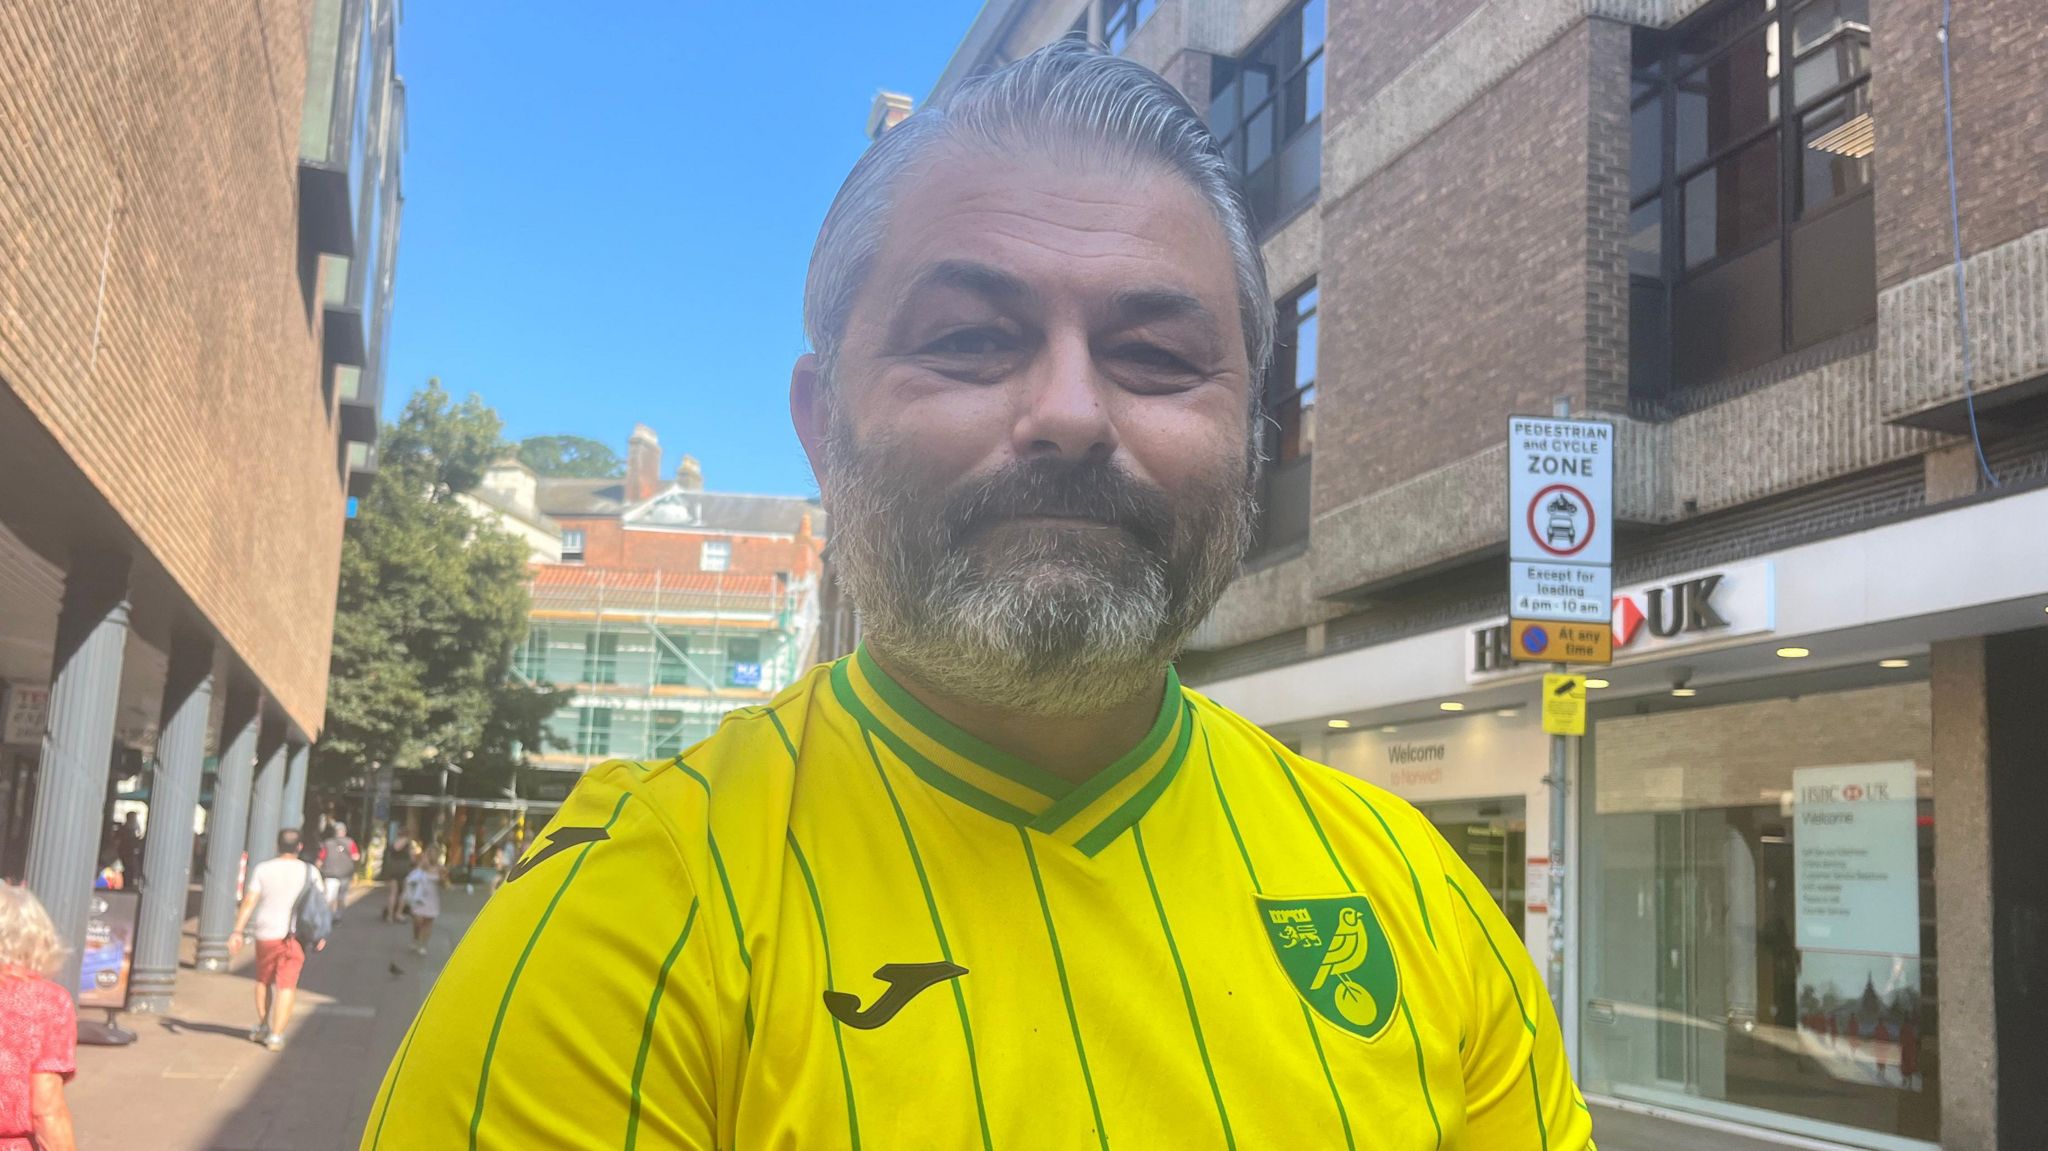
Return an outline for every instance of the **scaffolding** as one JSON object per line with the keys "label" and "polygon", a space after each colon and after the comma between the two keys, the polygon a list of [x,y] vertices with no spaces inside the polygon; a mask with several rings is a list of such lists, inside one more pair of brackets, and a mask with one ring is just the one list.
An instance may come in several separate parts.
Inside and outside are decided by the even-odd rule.
{"label": "scaffolding", "polygon": [[570,700],[548,721],[549,734],[570,746],[533,749],[529,762],[544,768],[581,771],[609,759],[655,760],[673,757],[711,733],[726,712],[767,701],[810,666],[819,618],[815,578],[543,564],[533,569],[529,636],[514,661],[514,674],[526,682],[570,690]]}

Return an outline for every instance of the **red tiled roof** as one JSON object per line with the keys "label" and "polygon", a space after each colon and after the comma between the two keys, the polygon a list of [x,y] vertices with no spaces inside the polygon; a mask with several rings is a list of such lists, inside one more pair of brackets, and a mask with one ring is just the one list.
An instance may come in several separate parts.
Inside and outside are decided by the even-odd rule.
{"label": "red tiled roof", "polygon": [[533,565],[535,589],[595,589],[602,587],[608,590],[718,593],[726,595],[772,595],[778,590],[774,576],[597,567],[578,564],[543,564]]}

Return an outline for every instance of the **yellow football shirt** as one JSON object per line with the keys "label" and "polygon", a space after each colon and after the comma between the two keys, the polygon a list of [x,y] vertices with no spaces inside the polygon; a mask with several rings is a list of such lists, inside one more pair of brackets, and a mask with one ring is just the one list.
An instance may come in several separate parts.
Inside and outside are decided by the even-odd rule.
{"label": "yellow football shirt", "polygon": [[1084,783],[1074,784],[990,747],[925,709],[863,652],[811,673],[768,706],[735,712],[710,739],[668,763],[607,763],[584,780],[461,942],[396,1055],[365,1130],[364,1149],[802,1149],[1333,1148],[1576,1151],[1590,1147],[1590,1118],[1570,1078],[1557,1023],[1528,955],[1471,874],[1413,808],[1359,780],[1298,758],[1251,724],[1169,679],[1161,712],[1142,744]]}

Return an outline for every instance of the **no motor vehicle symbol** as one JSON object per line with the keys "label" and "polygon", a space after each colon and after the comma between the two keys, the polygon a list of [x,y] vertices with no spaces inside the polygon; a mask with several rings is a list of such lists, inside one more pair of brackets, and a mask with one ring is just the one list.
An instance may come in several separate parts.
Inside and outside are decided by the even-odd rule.
{"label": "no motor vehicle symbol", "polygon": [[1561,558],[1576,555],[1591,543],[1596,528],[1595,512],[1591,502],[1580,490],[1568,484],[1553,484],[1539,490],[1531,500],[1527,509],[1528,531],[1535,543],[1547,553]]}

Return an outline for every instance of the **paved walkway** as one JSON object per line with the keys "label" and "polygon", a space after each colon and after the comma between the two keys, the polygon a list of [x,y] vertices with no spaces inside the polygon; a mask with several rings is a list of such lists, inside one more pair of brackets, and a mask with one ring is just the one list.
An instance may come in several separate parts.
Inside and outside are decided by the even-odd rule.
{"label": "paved walkway", "polygon": [[[485,899],[481,885],[473,895],[456,886],[447,891],[427,956],[411,953],[409,925],[381,922],[382,887],[358,886],[326,949],[310,957],[302,978],[298,1005],[282,1051],[273,1053],[247,1040],[255,1009],[248,969],[254,949],[245,949],[230,973],[181,970],[173,1013],[167,1016],[125,1016],[123,1022],[141,1037],[125,1048],[80,1048],[78,1076],[67,1091],[84,1151],[354,1151],[383,1072],[437,972]],[[188,922],[185,961],[191,963],[193,943]]]}

